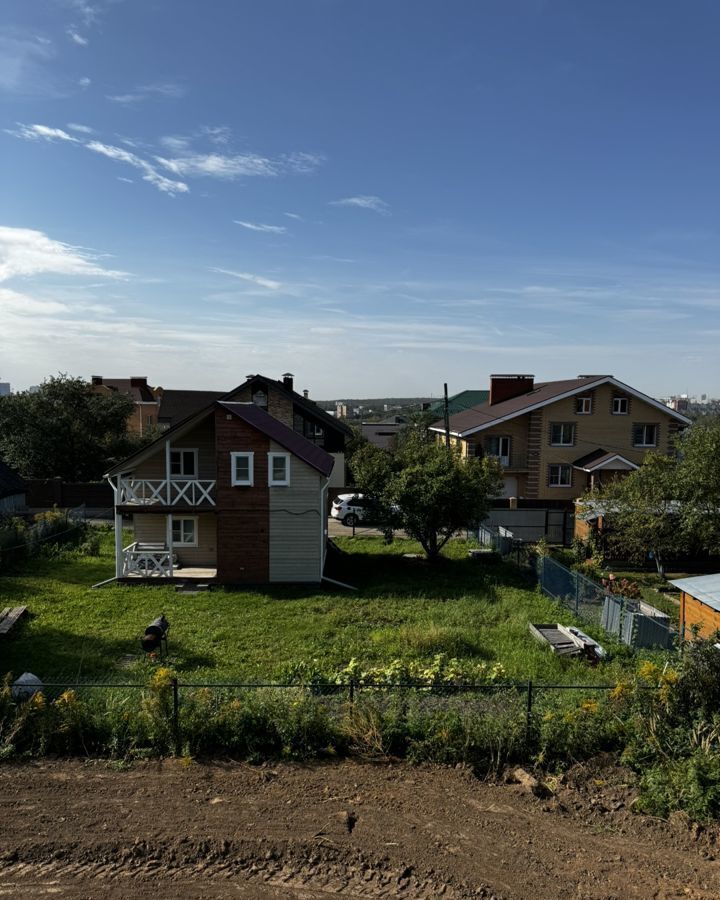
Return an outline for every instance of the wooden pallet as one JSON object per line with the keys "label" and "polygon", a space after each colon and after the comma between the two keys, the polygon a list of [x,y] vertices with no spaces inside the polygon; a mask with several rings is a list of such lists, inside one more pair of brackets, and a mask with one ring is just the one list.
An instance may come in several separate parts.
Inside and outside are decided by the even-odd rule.
{"label": "wooden pallet", "polygon": [[7,636],[19,620],[28,613],[27,606],[19,606],[17,607],[7,607],[0,612],[0,637]]}

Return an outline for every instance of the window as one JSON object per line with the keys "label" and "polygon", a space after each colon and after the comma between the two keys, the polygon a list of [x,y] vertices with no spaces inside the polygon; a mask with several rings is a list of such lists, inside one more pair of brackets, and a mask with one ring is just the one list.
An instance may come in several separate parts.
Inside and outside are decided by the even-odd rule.
{"label": "window", "polygon": [[180,518],[172,516],[172,540],[174,545],[190,546],[197,547],[197,518],[193,517]]}
{"label": "window", "polygon": [[268,484],[271,486],[286,486],[290,484],[290,456],[286,453],[268,453]]}
{"label": "window", "polygon": [[497,457],[502,465],[508,466],[510,461],[510,438],[506,436],[498,436],[492,435],[485,438],[485,453],[489,456]]}
{"label": "window", "polygon": [[254,464],[254,454],[251,452],[231,452],[231,484],[234,486],[253,486]]}
{"label": "window", "polygon": [[623,396],[614,396],[612,403],[612,414],[617,415],[624,415],[628,414],[629,408],[629,402],[627,397]]}
{"label": "window", "polygon": [[588,415],[592,413],[592,396],[583,396],[577,398],[576,414],[581,415]]}
{"label": "window", "polygon": [[657,446],[658,425],[654,424],[633,424],[633,446],[638,447],[653,447]]}
{"label": "window", "polygon": [[548,483],[550,487],[572,487],[572,473],[571,466],[567,464],[551,464],[548,468]]}
{"label": "window", "polygon": [[575,425],[572,423],[551,423],[551,432],[550,443],[554,446],[573,446],[575,439]]}
{"label": "window", "polygon": [[197,477],[197,457],[198,451],[195,449],[170,449],[170,474],[171,478],[191,478],[193,479]]}

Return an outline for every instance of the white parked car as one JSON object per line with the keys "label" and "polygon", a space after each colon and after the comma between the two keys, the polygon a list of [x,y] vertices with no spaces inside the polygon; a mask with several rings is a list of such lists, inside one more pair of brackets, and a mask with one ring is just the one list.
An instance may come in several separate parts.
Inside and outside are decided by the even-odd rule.
{"label": "white parked car", "polygon": [[333,501],[330,514],[334,518],[340,520],[343,525],[350,527],[361,523],[370,524],[377,523],[381,517],[380,508],[375,500],[362,494],[341,494]]}

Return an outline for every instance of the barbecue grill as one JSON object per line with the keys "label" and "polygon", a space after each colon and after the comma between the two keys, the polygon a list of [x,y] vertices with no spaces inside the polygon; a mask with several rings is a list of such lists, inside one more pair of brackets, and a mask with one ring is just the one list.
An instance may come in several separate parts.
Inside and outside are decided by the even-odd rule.
{"label": "barbecue grill", "polygon": [[167,634],[169,630],[170,624],[163,614],[148,625],[140,642],[144,652],[153,657],[159,653],[161,660],[168,655],[168,649]]}

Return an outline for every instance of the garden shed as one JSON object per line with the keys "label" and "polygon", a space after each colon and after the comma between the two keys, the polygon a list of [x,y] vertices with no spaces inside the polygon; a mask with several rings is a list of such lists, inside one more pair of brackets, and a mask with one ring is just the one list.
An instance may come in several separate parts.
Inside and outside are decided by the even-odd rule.
{"label": "garden shed", "polygon": [[720,573],[673,580],[670,583],[681,591],[680,610],[680,632],[682,637],[686,639],[692,638],[695,627],[699,637],[711,637],[720,627]]}

